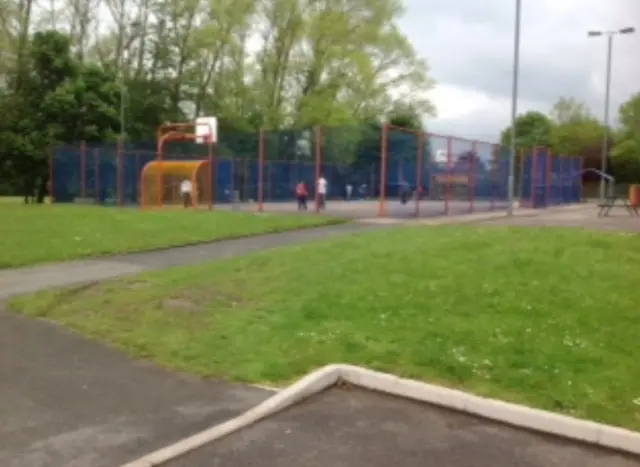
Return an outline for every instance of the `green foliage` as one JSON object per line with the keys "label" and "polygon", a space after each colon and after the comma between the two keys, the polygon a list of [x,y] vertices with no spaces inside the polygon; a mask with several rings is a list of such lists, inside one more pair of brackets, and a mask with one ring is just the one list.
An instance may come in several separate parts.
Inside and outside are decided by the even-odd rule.
{"label": "green foliage", "polygon": [[[188,0],[179,4],[169,0],[132,1],[124,9],[131,13],[131,22],[115,9],[105,12],[113,16],[102,21],[90,0],[78,0],[71,9],[31,12],[31,1],[8,0],[1,8],[0,43],[3,47],[3,60],[0,64],[0,108],[3,112],[0,140],[0,191],[32,193],[34,185],[46,183],[45,157],[49,146],[55,143],[114,141],[122,131],[126,144],[146,140],[145,148],[152,149],[157,126],[162,122],[192,120],[195,116],[212,115],[219,117],[220,153],[255,156],[257,132],[263,128],[270,133],[269,149],[287,159],[298,157],[305,138],[274,136],[280,129],[295,128],[300,133],[318,126],[345,129],[333,133],[332,145],[337,162],[351,163],[372,121],[381,120],[397,109],[397,102],[409,102],[418,116],[434,112],[431,103],[424,97],[433,84],[426,65],[396,25],[403,13],[402,0],[275,0],[271,1],[235,0]],[[63,16],[73,34],[65,36],[55,24]],[[44,23],[54,31],[42,31]]]}
{"label": "green foliage", "polygon": [[[549,146],[549,142],[553,124],[550,118],[546,115],[540,112],[534,111],[530,111],[516,117],[516,147],[518,150],[523,149],[530,149],[537,146],[542,147]],[[501,136],[501,146],[506,148],[510,147],[511,141],[511,125],[502,131]]]}
{"label": "green foliage", "polygon": [[626,102],[622,104],[619,110],[619,118],[620,127],[615,136],[616,144],[612,151],[612,162],[617,178],[621,181],[631,182],[636,183],[640,183],[640,92],[634,95]]}

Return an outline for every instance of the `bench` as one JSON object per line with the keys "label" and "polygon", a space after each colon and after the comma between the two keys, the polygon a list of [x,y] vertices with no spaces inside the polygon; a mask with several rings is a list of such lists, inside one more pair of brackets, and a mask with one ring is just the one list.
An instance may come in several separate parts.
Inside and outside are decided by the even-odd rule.
{"label": "bench", "polygon": [[640,214],[638,211],[638,207],[630,204],[628,198],[622,198],[615,196],[608,196],[603,203],[598,204],[599,210],[598,217],[604,217],[608,216],[611,209],[616,208],[623,208],[632,216],[640,216]]}

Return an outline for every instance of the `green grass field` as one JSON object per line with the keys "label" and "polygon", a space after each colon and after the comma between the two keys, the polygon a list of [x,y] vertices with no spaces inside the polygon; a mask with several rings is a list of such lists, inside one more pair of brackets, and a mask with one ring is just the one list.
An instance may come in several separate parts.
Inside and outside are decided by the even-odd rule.
{"label": "green grass field", "polygon": [[326,363],[347,362],[454,387],[466,388],[476,393],[636,429],[640,428],[640,381],[636,351],[640,329],[637,288],[640,281],[640,239],[636,236],[587,232],[578,230],[441,227],[385,230],[268,251],[223,262],[179,268],[72,290],[46,292],[14,299],[11,308],[23,314],[55,320],[91,337],[114,345],[136,356],[187,372],[253,383],[284,384]]}
{"label": "green grass field", "polygon": [[0,236],[2,248],[0,248],[0,269],[32,264],[144,250],[289,230],[341,222],[336,219],[324,216],[307,216],[245,213],[214,211],[193,212],[180,210],[154,211],[143,211],[133,208],[122,209],[72,205],[24,205],[17,202],[0,203]]}

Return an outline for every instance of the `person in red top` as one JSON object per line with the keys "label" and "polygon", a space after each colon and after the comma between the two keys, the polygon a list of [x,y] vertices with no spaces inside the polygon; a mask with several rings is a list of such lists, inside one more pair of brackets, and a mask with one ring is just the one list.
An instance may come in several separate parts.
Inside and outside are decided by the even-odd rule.
{"label": "person in red top", "polygon": [[307,210],[307,203],[308,193],[304,182],[300,181],[296,186],[296,190],[295,193],[298,205],[298,210]]}

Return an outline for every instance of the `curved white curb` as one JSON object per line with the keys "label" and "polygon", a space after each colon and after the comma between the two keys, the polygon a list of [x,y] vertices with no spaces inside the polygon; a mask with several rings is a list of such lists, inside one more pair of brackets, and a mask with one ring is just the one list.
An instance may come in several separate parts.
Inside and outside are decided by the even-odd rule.
{"label": "curved white curb", "polygon": [[148,467],[160,465],[215,440],[239,430],[343,381],[365,389],[378,391],[467,413],[491,420],[526,429],[593,444],[640,456],[640,433],[518,405],[481,397],[455,390],[407,379],[346,364],[332,364],[312,372],[292,385],[280,391],[260,404],[237,417],[215,426],[144,456],[120,467]]}

